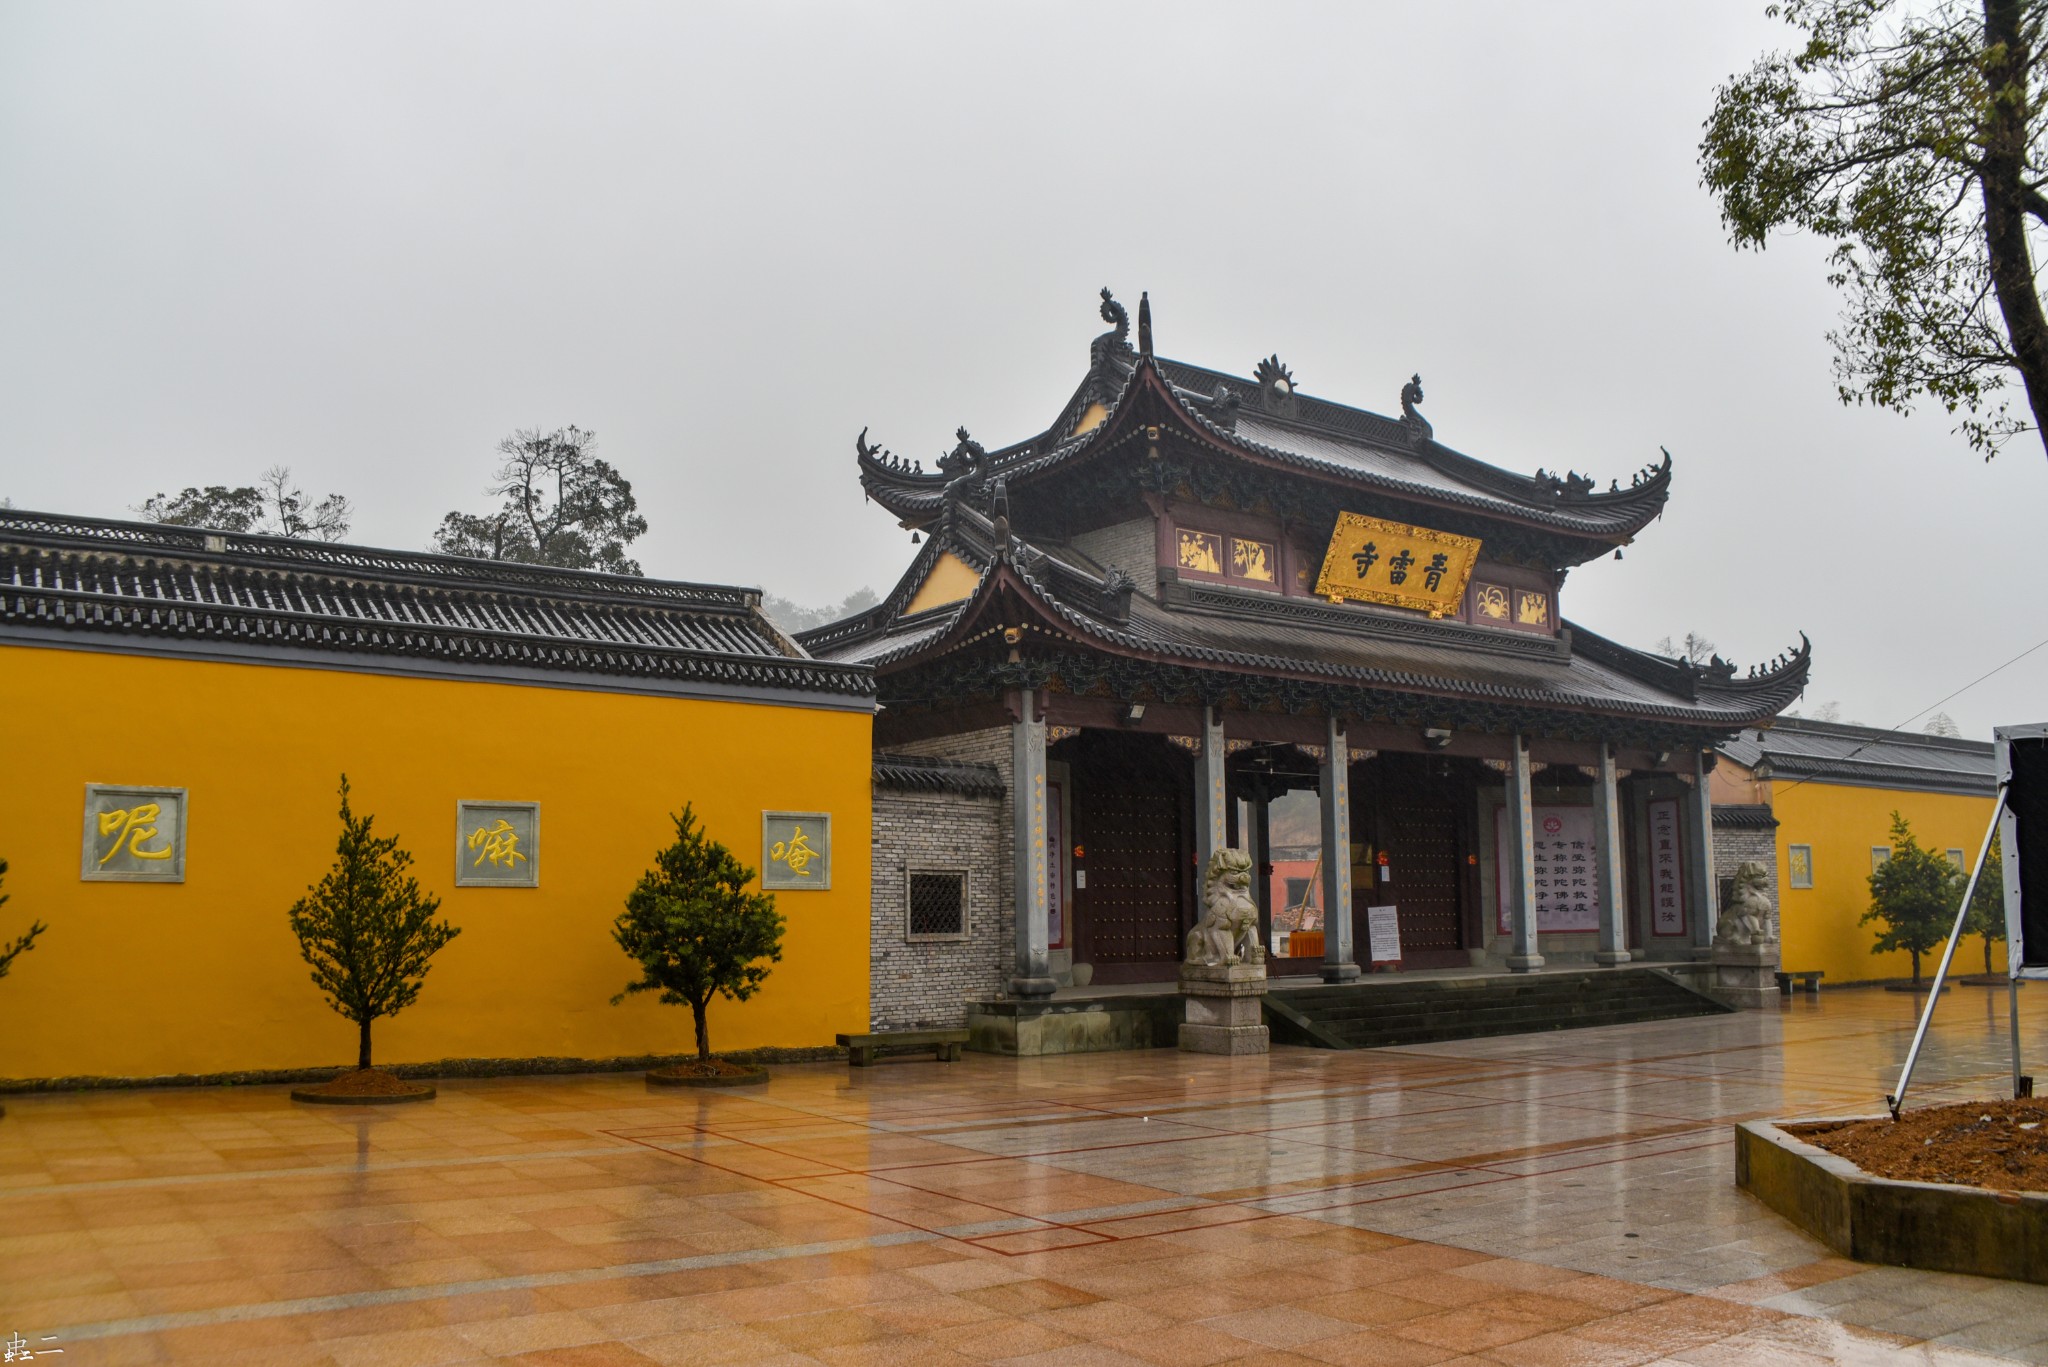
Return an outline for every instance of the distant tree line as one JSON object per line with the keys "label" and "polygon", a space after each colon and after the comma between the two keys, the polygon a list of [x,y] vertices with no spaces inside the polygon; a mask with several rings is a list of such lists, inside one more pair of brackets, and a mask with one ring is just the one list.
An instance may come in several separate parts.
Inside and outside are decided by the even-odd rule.
{"label": "distant tree line", "polygon": [[[641,576],[643,567],[626,552],[649,529],[627,478],[597,454],[597,434],[572,424],[546,431],[536,427],[517,430],[497,443],[498,464],[484,491],[497,505],[489,512],[448,511],[435,531],[431,548],[443,554]],[[355,510],[340,493],[313,499],[296,483],[288,467],[272,466],[253,485],[188,487],[175,494],[156,493],[132,509],[143,519],[159,523],[298,540],[339,541],[349,533]],[[785,632],[800,632],[858,613],[880,601],[872,589],[863,587],[835,605],[807,606],[770,594],[763,612]]]}

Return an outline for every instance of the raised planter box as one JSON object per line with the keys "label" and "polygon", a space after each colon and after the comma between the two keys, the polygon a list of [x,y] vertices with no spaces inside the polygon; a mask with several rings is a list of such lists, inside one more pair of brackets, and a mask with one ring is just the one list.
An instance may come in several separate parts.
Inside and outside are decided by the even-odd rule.
{"label": "raised planter box", "polygon": [[[2048,1194],[1996,1192],[1973,1187],[1878,1178],[1769,1122],[1753,1121],[1736,1126],[1736,1184],[1844,1256],[1860,1261],[2048,1284]],[[1784,1121],[1788,1125],[1848,1122]]]}

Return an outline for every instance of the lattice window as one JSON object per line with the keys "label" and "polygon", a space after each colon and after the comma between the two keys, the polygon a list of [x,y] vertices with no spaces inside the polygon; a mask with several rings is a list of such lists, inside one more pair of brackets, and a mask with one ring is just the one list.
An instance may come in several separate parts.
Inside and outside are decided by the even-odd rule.
{"label": "lattice window", "polygon": [[968,935],[967,878],[966,871],[913,870],[908,873],[906,936],[910,941],[965,940]]}

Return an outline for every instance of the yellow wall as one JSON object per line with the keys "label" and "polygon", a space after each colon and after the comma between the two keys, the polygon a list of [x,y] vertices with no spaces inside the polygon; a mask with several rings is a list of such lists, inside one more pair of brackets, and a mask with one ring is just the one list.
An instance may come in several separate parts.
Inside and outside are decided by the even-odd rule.
{"label": "yellow wall", "polygon": [[[1877,924],[1858,924],[1870,904],[1871,848],[1890,845],[1891,812],[1905,815],[1920,846],[1940,852],[1962,848],[1966,862],[1975,858],[1991,815],[1992,798],[1782,780],[1765,785],[1776,817],[1783,967],[1789,970],[1823,969],[1828,983],[1911,976],[1911,959],[1906,953],[1872,954]],[[1813,846],[1813,888],[1792,889],[1787,862],[1790,845]],[[1983,939],[1970,934],[1959,944],[1954,972],[1983,972]],[[1939,948],[1922,959],[1922,974],[1931,976],[1939,958]],[[2001,944],[1992,958],[1998,972],[2005,968]]]}
{"label": "yellow wall", "polygon": [[965,599],[974,593],[980,582],[981,574],[949,550],[941,554],[934,563],[932,569],[905,609],[906,615]]}
{"label": "yellow wall", "polygon": [[[287,924],[287,907],[331,865],[338,828],[336,778],[346,769],[356,810],[375,814],[379,834],[401,834],[420,880],[463,933],[436,956],[417,1003],[374,1027],[378,1063],[465,1057],[608,1056],[692,1049],[689,1011],[642,994],[615,1008],[607,999],[635,975],[608,933],[628,891],[674,831],[668,814],[690,800],[712,835],[757,867],[764,808],[831,812],[834,867],[830,891],[780,893],[785,955],[750,1002],[715,1001],[709,1015],[713,1048],[830,1044],[834,1032],[867,1028],[871,718],[865,713],[0,646],[0,716],[5,718],[6,779],[0,786],[0,857],[10,861],[0,939],[40,918],[50,929],[0,985],[0,1076],[150,1075],[352,1063],[355,1030],[317,995]],[[187,788],[189,829],[184,884],[84,883],[79,876],[83,797],[87,782]],[[541,862],[538,889],[454,887],[456,800],[538,801]]]}

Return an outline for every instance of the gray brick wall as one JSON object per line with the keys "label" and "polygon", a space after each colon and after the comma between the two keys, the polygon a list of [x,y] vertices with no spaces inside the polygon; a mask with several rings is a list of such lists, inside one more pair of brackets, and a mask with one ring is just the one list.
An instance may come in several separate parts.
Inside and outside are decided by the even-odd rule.
{"label": "gray brick wall", "polygon": [[[877,788],[874,794],[871,924],[871,1029],[964,1025],[968,1001],[1001,995],[1014,965],[1013,831],[1009,800]],[[911,869],[963,869],[968,875],[968,937],[965,941],[909,942],[906,925],[907,871]],[[995,765],[1007,794],[1012,787],[1011,729],[1000,728],[892,745],[890,751]]]}
{"label": "gray brick wall", "polygon": [[1157,556],[1157,529],[1154,519],[1147,518],[1081,533],[1071,538],[1073,547],[1105,568],[1112,566],[1120,567],[1137,582],[1139,593],[1156,596],[1158,589]]}
{"label": "gray brick wall", "polygon": [[1774,936],[1779,933],[1780,896],[1777,881],[1776,830],[1747,827],[1724,827],[1717,825],[1714,832],[1714,868],[1718,881],[1725,887],[1741,862],[1752,860],[1761,862],[1769,872],[1768,895],[1773,906],[1772,929]]}

